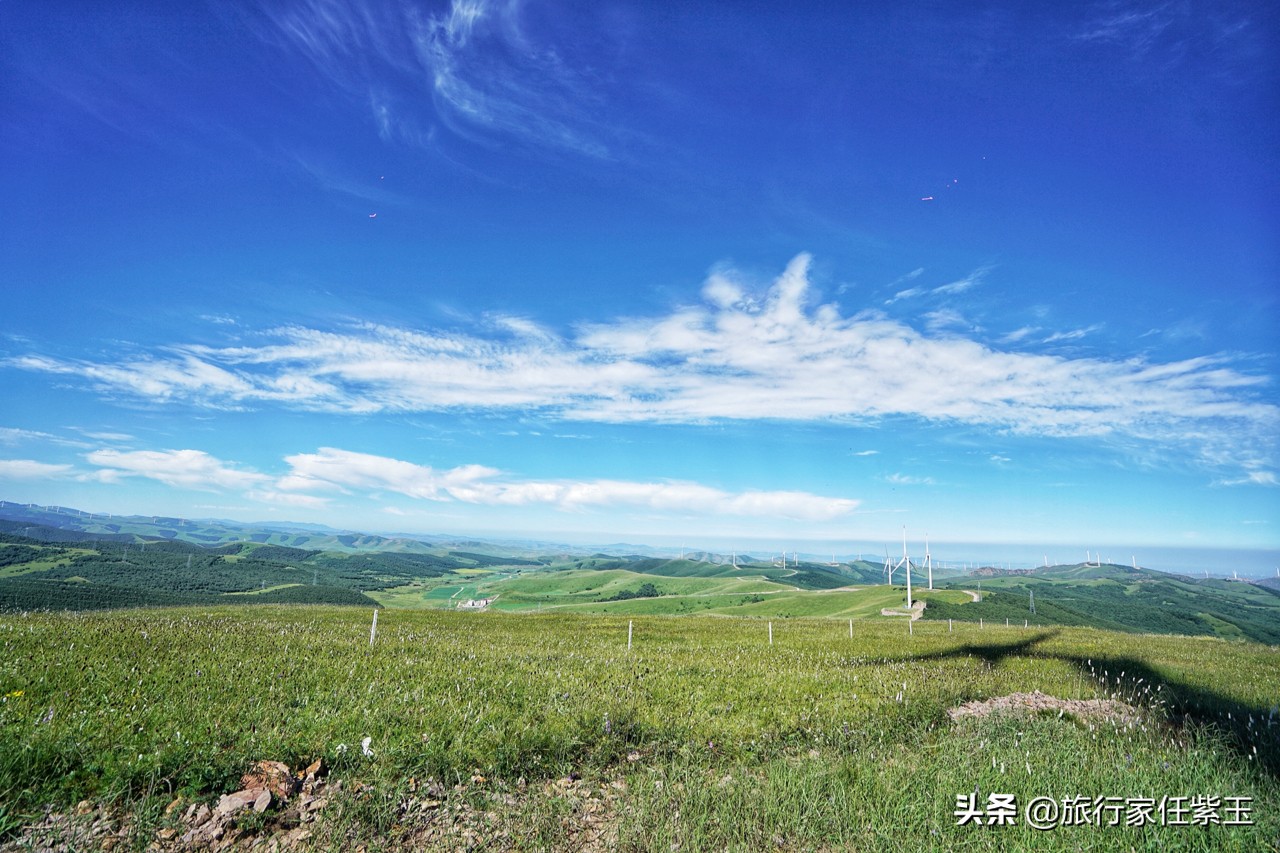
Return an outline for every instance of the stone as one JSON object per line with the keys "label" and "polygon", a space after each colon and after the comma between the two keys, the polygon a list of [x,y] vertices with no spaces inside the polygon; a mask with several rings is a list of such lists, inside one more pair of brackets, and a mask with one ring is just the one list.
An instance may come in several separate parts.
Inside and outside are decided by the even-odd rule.
{"label": "stone", "polygon": [[304,781],[312,781],[327,774],[327,768],[322,757],[317,759],[303,771],[303,777]]}
{"label": "stone", "polygon": [[281,800],[286,800],[301,788],[301,784],[292,774],[287,766],[280,761],[256,761],[248,773],[244,774],[241,780],[241,786],[245,789],[266,789]]}
{"label": "stone", "polygon": [[263,789],[247,789],[223,795],[220,799],[217,809],[218,815],[232,815],[238,812],[254,806],[262,793],[270,794]]}

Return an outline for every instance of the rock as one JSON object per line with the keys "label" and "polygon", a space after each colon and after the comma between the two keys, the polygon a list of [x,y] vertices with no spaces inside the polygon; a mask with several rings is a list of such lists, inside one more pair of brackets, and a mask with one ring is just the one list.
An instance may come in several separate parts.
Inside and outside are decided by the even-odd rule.
{"label": "rock", "polygon": [[277,761],[257,761],[241,779],[242,789],[266,789],[281,800],[286,800],[301,788],[301,784],[291,773],[287,765]]}
{"label": "rock", "polygon": [[284,844],[289,847],[293,848],[310,839],[312,835],[311,830],[300,827],[289,832],[284,838]]}
{"label": "rock", "polygon": [[178,834],[177,830],[172,828],[164,828],[157,831],[156,835],[157,839],[163,842],[171,842]]}
{"label": "rock", "polygon": [[181,843],[184,847],[203,846],[211,845],[223,837],[225,829],[221,822],[217,820],[213,820],[195,829],[190,830],[182,836]]}
{"label": "rock", "polygon": [[263,813],[270,805],[272,801],[272,795],[271,790],[263,789],[253,804],[254,811],[258,813]]}
{"label": "rock", "polygon": [[228,794],[222,795],[216,810],[219,815],[231,815],[251,807],[256,807],[256,803],[260,796],[265,793],[270,796],[269,792],[264,789],[247,789]]}
{"label": "rock", "polygon": [[305,795],[300,802],[300,811],[305,814],[306,813],[317,811],[325,807],[328,803],[328,798],[323,796],[319,797],[310,797]]}
{"label": "rock", "polygon": [[303,781],[312,781],[327,774],[327,768],[322,757],[317,759],[303,771]]}

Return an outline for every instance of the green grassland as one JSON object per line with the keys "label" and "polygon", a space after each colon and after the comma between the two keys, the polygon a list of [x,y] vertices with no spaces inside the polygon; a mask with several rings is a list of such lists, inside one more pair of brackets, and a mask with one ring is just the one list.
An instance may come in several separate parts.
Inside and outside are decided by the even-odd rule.
{"label": "green grassland", "polygon": [[[982,590],[982,603],[930,607],[925,618],[1000,621],[1030,619],[1034,624],[1089,625],[1127,631],[1217,636],[1229,639],[1246,639],[1273,644],[1280,643],[1280,591],[1262,585],[1222,580],[1203,580],[1117,565],[1042,568],[1031,573],[950,579],[940,585]],[[1034,593],[1035,615],[1029,613]]]}
{"label": "green grassland", "polygon": [[[367,594],[451,579],[468,583],[500,577],[488,565],[494,558],[469,553],[327,552],[256,542],[228,543],[213,548],[179,541],[149,539],[138,541],[84,539],[75,545],[0,533],[0,610],[83,609],[217,603],[222,597],[233,596],[242,603],[293,602],[375,604]],[[66,532],[45,530],[43,535],[58,536]],[[406,596],[388,595],[392,601]]]}
{"label": "green grassland", "polygon": [[[391,608],[450,609],[471,598],[493,598],[492,609],[507,611],[557,611],[627,615],[723,615],[760,617],[878,618],[882,610],[902,607],[906,591],[884,585],[882,569],[865,562],[838,565],[804,562],[798,565],[704,559],[669,559],[599,555],[538,560],[460,550],[420,553],[405,551],[319,551],[268,542],[237,542],[208,547],[170,539],[48,540],[0,533],[0,609],[83,609],[214,604],[229,597],[245,605],[272,602],[378,604]],[[915,590],[927,602],[926,620],[1093,627],[1127,632],[1202,635],[1280,644],[1280,590],[1257,584],[1195,579],[1128,567],[1076,565],[1014,573],[989,571],[982,575],[937,579],[937,590]],[[975,604],[965,590],[981,589],[984,600]],[[71,532],[40,528],[44,535],[57,538]]]}
{"label": "green grassland", "polygon": [[[384,610],[371,647],[368,609],[297,606],[207,607],[0,615],[0,830],[12,833],[49,807],[65,809],[84,799],[115,802],[139,820],[138,850],[170,821],[162,807],[176,796],[209,803],[237,787],[240,774],[254,761],[273,758],[298,768],[323,755],[352,793],[310,842],[321,849],[392,846],[410,826],[437,813],[406,812],[415,780],[440,780],[446,809],[466,804],[487,814],[488,838],[529,850],[572,849],[570,804],[553,781],[576,776],[621,792],[602,812],[621,850],[996,850],[1015,849],[1264,850],[1280,845],[1280,724],[1273,709],[1280,695],[1276,647],[1202,637],[1141,636],[1070,627],[1032,629],[922,622],[876,618],[856,621],[852,639],[842,618],[773,621],[773,644],[761,619]],[[1022,805],[1034,797],[1249,797],[1253,825],[1125,826],[957,826],[957,794],[1013,794]],[[1089,719],[1068,713],[950,719],[946,711],[963,703],[1034,690],[1065,699],[1117,698],[1138,710],[1136,718]],[[813,600],[834,600],[857,593],[816,593]],[[356,747],[370,737],[371,757]]]}

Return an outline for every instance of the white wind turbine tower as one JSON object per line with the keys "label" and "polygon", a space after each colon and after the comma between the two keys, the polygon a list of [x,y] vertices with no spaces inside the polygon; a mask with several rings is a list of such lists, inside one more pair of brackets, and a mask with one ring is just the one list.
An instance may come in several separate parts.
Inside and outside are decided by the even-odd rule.
{"label": "white wind turbine tower", "polygon": [[911,567],[911,563],[907,553],[906,530],[905,525],[903,528],[903,556],[901,560],[895,568],[899,567],[904,568],[906,573],[907,595],[907,606],[909,610],[912,606]]}
{"label": "white wind turbine tower", "polygon": [[884,571],[888,578],[889,585],[892,585],[892,575],[895,567],[888,554],[888,549],[886,544],[886,556],[884,566]]}
{"label": "white wind turbine tower", "polygon": [[928,586],[929,590],[933,590],[932,565],[928,542],[928,537],[926,533],[925,540],[926,550],[924,560],[924,565],[927,570],[928,576]]}

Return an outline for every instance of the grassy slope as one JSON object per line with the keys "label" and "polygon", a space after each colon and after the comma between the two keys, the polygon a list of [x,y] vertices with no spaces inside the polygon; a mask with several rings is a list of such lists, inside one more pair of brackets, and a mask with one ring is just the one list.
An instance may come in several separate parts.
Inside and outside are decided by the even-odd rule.
{"label": "grassy slope", "polygon": [[[917,623],[909,636],[904,621],[861,622],[851,640],[842,623],[809,619],[776,623],[771,647],[756,620],[634,617],[634,649],[626,652],[627,618],[414,612],[386,612],[370,650],[368,614],[346,609],[264,607],[246,613],[228,608],[0,617],[0,808],[17,817],[89,797],[119,798],[157,816],[174,791],[215,800],[254,759],[279,759],[296,767],[324,754],[338,776],[372,785],[352,831],[374,841],[393,831],[408,779],[434,777],[463,787],[448,796],[481,801],[532,849],[569,848],[558,830],[560,802],[536,783],[572,772],[625,783],[624,807],[615,815],[622,849],[958,849],[1264,849],[1280,836],[1277,733],[1260,722],[1280,691],[1274,648],[1200,638],[1132,637],[1085,629],[1035,631]],[[1041,834],[1019,827],[957,827],[952,814],[957,794],[975,789],[1019,796],[1253,796],[1257,827],[1065,828]],[[1090,725],[1068,717],[949,721],[944,710],[967,701],[1035,689],[1070,699],[1115,695],[1152,707],[1140,726]],[[1198,715],[1207,724],[1164,724],[1169,707]],[[373,738],[371,760],[352,747],[365,737]]]}
{"label": "grassy slope", "polygon": [[[980,605],[935,607],[925,617],[1021,621],[1025,617],[1043,624],[1090,625],[1131,631],[1214,635],[1229,639],[1245,638],[1260,642],[1280,643],[1280,594],[1260,585],[1218,580],[1200,580],[1117,565],[1056,567],[1028,574],[948,580],[949,586],[981,590],[988,594]],[[1030,594],[1034,592],[1036,616],[1030,614]]]}

